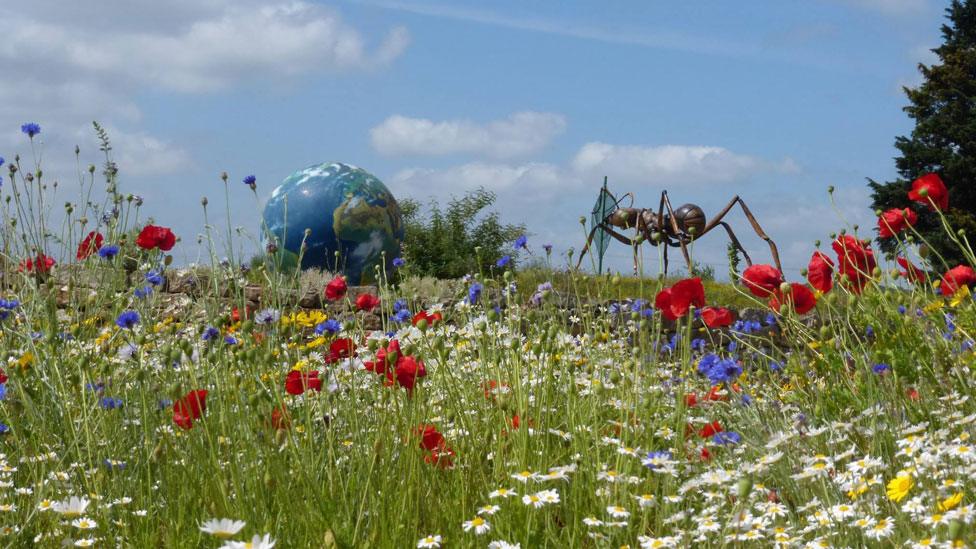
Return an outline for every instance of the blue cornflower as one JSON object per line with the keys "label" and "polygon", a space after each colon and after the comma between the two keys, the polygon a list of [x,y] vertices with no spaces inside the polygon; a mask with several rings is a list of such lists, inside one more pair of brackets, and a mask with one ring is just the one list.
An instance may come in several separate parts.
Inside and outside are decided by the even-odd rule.
{"label": "blue cornflower", "polygon": [[10,431],[10,427],[3,423],[0,423],[0,434],[5,434],[9,432]]}
{"label": "blue cornflower", "polygon": [[3,157],[0,157],[0,166],[2,166],[4,164],[5,160]]}
{"label": "blue cornflower", "polygon": [[280,318],[280,312],[277,310],[272,308],[268,308],[260,311],[255,314],[255,324],[269,325],[277,322]]}
{"label": "blue cornflower", "polygon": [[652,470],[662,469],[670,463],[673,457],[670,451],[654,451],[648,453],[644,459],[642,459],[642,464]]}
{"label": "blue cornflower", "polygon": [[6,395],[7,391],[6,387],[6,383],[2,383],[1,385],[0,383],[0,401],[5,400],[6,400]]}
{"label": "blue cornflower", "polygon": [[869,339],[874,338],[875,334],[873,327],[871,325],[867,325],[865,329],[865,337]]}
{"label": "blue cornflower", "polygon": [[409,321],[411,318],[411,314],[409,310],[404,308],[397,311],[394,315],[394,320],[398,323],[403,323]]}
{"label": "blue cornflower", "polygon": [[702,374],[707,376],[709,371],[720,361],[720,357],[713,353],[710,353],[703,356],[700,360],[698,366],[698,372]]}
{"label": "blue cornflower", "polygon": [[219,337],[220,331],[215,327],[211,326],[207,326],[204,331],[202,335],[202,341],[208,341],[215,338]]}
{"label": "blue cornflower", "polygon": [[511,256],[509,255],[504,255],[496,262],[496,266],[500,268],[507,266],[511,261]]}
{"label": "blue cornflower", "polygon": [[527,237],[524,235],[520,235],[515,241],[514,246],[515,250],[523,249],[527,249]]}
{"label": "blue cornflower", "polygon": [[771,361],[769,365],[770,369],[774,372],[781,372],[783,369],[783,365],[780,363],[775,361]]}
{"label": "blue cornflower", "polygon": [[469,287],[468,294],[468,300],[469,304],[473,305],[477,303],[481,296],[483,291],[483,284],[476,282]]}
{"label": "blue cornflower", "polygon": [[890,366],[884,363],[875,364],[872,368],[872,371],[876,374],[883,375],[891,371]]}
{"label": "blue cornflower", "polygon": [[149,283],[155,286],[161,285],[164,281],[163,276],[159,272],[155,271],[151,271],[145,274],[145,280]]}
{"label": "blue cornflower", "polygon": [[777,321],[775,315],[771,313],[768,313],[765,319],[765,324],[769,326],[776,325]]}
{"label": "blue cornflower", "polygon": [[118,245],[110,245],[103,245],[97,252],[100,257],[104,259],[112,259],[118,254],[120,249]]}
{"label": "blue cornflower", "polygon": [[87,383],[85,389],[99,394],[103,391],[105,386],[104,382],[99,382],[95,383]]}
{"label": "blue cornflower", "polygon": [[237,338],[229,335],[224,337],[224,342],[229,345],[236,345],[238,342]]}
{"label": "blue cornflower", "polygon": [[544,243],[543,248],[547,254],[550,254],[552,250],[553,247],[552,244],[545,244]]}
{"label": "blue cornflower", "polygon": [[737,348],[737,342],[735,341],[731,341],[728,345],[727,350],[730,352],[734,352]]}
{"label": "blue cornflower", "polygon": [[748,406],[752,404],[753,400],[752,397],[747,394],[743,394],[741,398],[741,402],[744,406]]}
{"label": "blue cornflower", "polygon": [[907,310],[905,306],[903,305],[899,305],[897,309],[899,313],[900,314],[904,315],[905,314]]}
{"label": "blue cornflower", "polygon": [[741,440],[741,435],[732,431],[723,431],[713,435],[712,440],[714,443],[722,445],[733,445],[738,444]]}
{"label": "blue cornflower", "polygon": [[393,311],[398,312],[401,310],[406,309],[407,303],[405,299],[401,298],[395,301],[393,305]]}
{"label": "blue cornflower", "polygon": [[699,352],[704,352],[706,345],[706,340],[703,338],[693,338],[690,345],[692,350],[695,350]]}
{"label": "blue cornflower", "polygon": [[109,410],[117,409],[122,407],[123,402],[120,398],[111,397],[105,396],[107,397],[102,397],[99,401],[99,406],[104,409]]}
{"label": "blue cornflower", "polygon": [[405,266],[406,262],[402,257],[398,257],[393,259],[392,264],[395,268],[400,268],[404,266]]}
{"label": "blue cornflower", "polygon": [[645,304],[647,302],[644,300],[639,298],[634,300],[630,303],[630,308],[631,312],[639,312]]}
{"label": "blue cornflower", "polygon": [[329,319],[324,322],[319,324],[315,327],[314,331],[317,335],[321,335],[325,333],[334,334],[341,330],[341,323],[334,319]]}
{"label": "blue cornflower", "polygon": [[140,322],[140,316],[138,312],[133,310],[126,310],[119,315],[116,320],[117,325],[122,328],[131,329]]}
{"label": "blue cornflower", "polygon": [[152,286],[147,285],[141,288],[137,288],[134,292],[134,297],[141,299],[145,298],[152,294],[153,291]]}
{"label": "blue cornflower", "polygon": [[32,138],[41,132],[41,127],[37,124],[32,122],[22,124],[21,129],[22,132]]}
{"label": "blue cornflower", "polygon": [[641,316],[645,318],[649,318],[653,316],[655,312],[653,308],[644,308],[640,313]]}
{"label": "blue cornflower", "polygon": [[115,470],[120,470],[125,469],[127,462],[110,459],[105,459],[103,463],[104,463],[105,467],[110,471]]}
{"label": "blue cornflower", "polygon": [[245,184],[249,186],[254,187],[256,184],[256,176],[252,175],[248,175],[241,181]]}
{"label": "blue cornflower", "polygon": [[621,309],[620,303],[614,302],[608,306],[608,312],[610,315],[614,315],[614,316],[620,313]]}

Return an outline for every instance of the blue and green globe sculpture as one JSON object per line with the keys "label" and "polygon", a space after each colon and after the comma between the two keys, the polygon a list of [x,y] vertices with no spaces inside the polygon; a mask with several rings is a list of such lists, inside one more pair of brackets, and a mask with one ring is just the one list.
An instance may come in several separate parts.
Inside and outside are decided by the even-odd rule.
{"label": "blue and green globe sculpture", "polygon": [[[388,270],[392,265],[392,260],[399,256],[404,230],[400,209],[395,199],[386,186],[375,176],[357,167],[341,163],[323,163],[300,170],[287,177],[272,193],[264,208],[265,239],[271,238],[281,254],[295,262],[301,257],[301,268],[315,267],[342,272],[352,285],[374,281],[376,265]],[[304,253],[299,253],[304,239],[306,246]],[[311,231],[305,239],[306,229]]]}

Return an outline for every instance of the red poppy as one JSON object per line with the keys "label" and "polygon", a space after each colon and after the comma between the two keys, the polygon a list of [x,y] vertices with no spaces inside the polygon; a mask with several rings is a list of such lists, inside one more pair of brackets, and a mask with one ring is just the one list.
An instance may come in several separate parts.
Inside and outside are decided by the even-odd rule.
{"label": "red poppy", "polygon": [[320,392],[322,388],[322,380],[318,378],[319,371],[312,371],[306,374],[296,370],[292,370],[286,375],[285,384],[285,389],[288,394],[295,395],[300,395],[304,393],[308,390],[312,390]]}
{"label": "red poppy", "polygon": [[716,434],[722,432],[724,430],[719,421],[714,421],[704,426],[698,431],[698,435],[702,438],[710,438]]}
{"label": "red poppy", "polygon": [[765,264],[756,264],[748,267],[742,274],[742,279],[752,294],[758,297],[767,297],[779,288],[780,284],[784,281],[782,273],[772,266]]}
{"label": "red poppy", "polygon": [[710,328],[726,327],[732,324],[733,320],[733,315],[728,309],[720,307],[705,307],[701,312],[702,321]]}
{"label": "red poppy", "polygon": [[414,429],[414,434],[420,437],[420,447],[429,453],[424,457],[424,462],[443,468],[449,468],[453,467],[453,462],[451,459],[455,454],[454,450],[447,446],[446,441],[442,434],[432,425],[422,425]]}
{"label": "red poppy", "polygon": [[76,258],[80,261],[85,259],[102,247],[104,240],[104,236],[95,231],[90,231],[78,246],[76,253]]}
{"label": "red poppy", "polygon": [[203,413],[206,409],[206,399],[208,394],[208,390],[195,390],[189,392],[173,405],[173,420],[175,424],[184,429],[190,429],[193,425],[193,421],[200,419]]}
{"label": "red poppy", "polygon": [[896,208],[885,211],[878,219],[879,238],[889,238],[901,232],[909,227],[914,226],[917,221],[917,215],[911,208]]}
{"label": "red poppy", "polygon": [[700,278],[696,277],[689,279],[685,279],[677,282],[669,288],[659,292],[655,299],[655,306],[668,320],[674,320],[687,314],[690,307],[703,308],[705,303],[704,289]]}
{"label": "red poppy", "polygon": [[363,363],[366,370],[371,371],[379,375],[386,373],[387,371],[388,362],[395,362],[399,357],[401,352],[398,340],[393,339],[386,348],[382,348],[376,352],[376,361],[367,361]]}
{"label": "red poppy", "polygon": [[149,250],[158,248],[163,251],[168,251],[172,249],[176,241],[176,237],[170,228],[152,225],[146,225],[139,234],[136,239],[136,244],[141,248]]}
{"label": "red poppy", "polygon": [[355,304],[358,311],[371,311],[380,304],[380,299],[372,294],[362,294],[357,297]]}
{"label": "red poppy", "polygon": [[270,426],[276,430],[284,430],[289,428],[290,424],[290,416],[287,409],[282,406],[274,409],[271,414],[270,419]]}
{"label": "red poppy", "polygon": [[976,271],[967,265],[960,265],[951,269],[943,276],[941,288],[943,296],[950,296],[962,286],[971,286],[976,283]]}
{"label": "red poppy", "polygon": [[822,293],[827,293],[832,289],[833,283],[833,276],[834,263],[831,259],[818,250],[814,252],[808,265],[807,274],[807,279],[811,286]]}
{"label": "red poppy", "polygon": [[812,290],[803,284],[793,282],[790,286],[790,291],[788,295],[784,297],[781,291],[777,290],[770,299],[769,304],[772,309],[779,310],[782,304],[787,303],[797,314],[805,314],[814,308],[816,304],[816,297]]}
{"label": "red poppy", "polygon": [[839,266],[839,273],[848,277],[852,291],[860,294],[876,267],[876,262],[872,251],[860,241],[851,235],[842,235],[831,244],[838,256]]}
{"label": "red poppy", "polygon": [[397,360],[393,371],[387,369],[386,373],[388,384],[392,385],[395,377],[395,382],[406,389],[410,394],[416,383],[417,378],[424,377],[427,375],[425,367],[422,361],[413,357],[407,356],[401,356]]}
{"label": "red poppy", "polygon": [[0,368],[0,384],[5,384],[8,380],[8,376],[7,376],[2,368]]}
{"label": "red poppy", "polygon": [[938,174],[931,173],[924,175],[913,181],[911,190],[908,194],[908,198],[913,201],[922,203],[934,209],[940,210],[944,210],[948,208],[948,190]]}
{"label": "red poppy", "polygon": [[[240,322],[242,319],[240,311],[237,307],[232,307],[231,318],[234,322]],[[249,306],[245,305],[243,319],[249,319],[253,313],[253,309]]]}
{"label": "red poppy", "polygon": [[35,258],[29,258],[21,261],[18,266],[18,272],[26,272],[31,273],[35,272],[43,274],[49,272],[56,263],[54,259],[44,254],[40,254]]}
{"label": "red poppy", "polygon": [[902,276],[913,283],[923,283],[926,279],[926,272],[916,266],[902,256],[898,256],[896,260],[901,267],[906,270],[902,271],[899,271]]}
{"label": "red poppy", "polygon": [[711,454],[707,448],[708,447],[702,447],[702,448],[700,452],[700,457],[701,461],[710,461],[711,457]]}
{"label": "red poppy", "polygon": [[906,390],[906,395],[910,400],[915,401],[920,400],[920,395],[916,388],[911,387]]}
{"label": "red poppy", "polygon": [[503,382],[500,383],[495,380],[489,380],[483,385],[485,398],[491,400],[495,399],[496,395],[507,392],[509,387],[507,383]]}
{"label": "red poppy", "polygon": [[325,288],[325,296],[328,300],[333,301],[343,298],[346,294],[348,287],[345,279],[341,276],[337,276],[327,284]]}
{"label": "red poppy", "polygon": [[439,312],[430,313],[422,310],[412,317],[412,325],[417,326],[421,321],[425,321],[427,326],[434,326],[443,319],[442,314]]}
{"label": "red poppy", "polygon": [[[723,392],[720,386],[718,385],[712,387],[709,391],[703,398],[703,402],[725,401],[729,399]],[[685,403],[687,407],[695,407],[701,402],[699,402],[697,393],[693,392],[685,395]]]}
{"label": "red poppy", "polygon": [[330,344],[330,352],[324,361],[327,363],[333,363],[337,361],[355,356],[356,350],[356,346],[351,338],[338,338]]}

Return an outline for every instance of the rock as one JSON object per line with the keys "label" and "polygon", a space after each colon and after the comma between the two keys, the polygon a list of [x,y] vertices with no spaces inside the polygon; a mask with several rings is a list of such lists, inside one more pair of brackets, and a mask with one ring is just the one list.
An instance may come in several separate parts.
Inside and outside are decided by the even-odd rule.
{"label": "rock", "polygon": [[313,288],[308,288],[304,294],[299,297],[298,303],[299,307],[307,309],[317,309],[322,307],[322,296],[321,292]]}

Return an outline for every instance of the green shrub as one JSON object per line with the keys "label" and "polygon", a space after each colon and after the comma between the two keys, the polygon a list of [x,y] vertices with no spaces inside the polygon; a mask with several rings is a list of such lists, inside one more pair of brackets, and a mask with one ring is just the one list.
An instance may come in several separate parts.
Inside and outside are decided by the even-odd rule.
{"label": "green shrub", "polygon": [[407,199],[400,201],[405,228],[402,256],[407,260],[407,273],[438,278],[456,278],[491,267],[505,254],[515,255],[510,248],[515,239],[526,231],[523,224],[501,224],[497,211],[484,211],[496,201],[496,194],[481,187],[469,192],[461,198],[452,197],[443,211],[436,201],[429,202],[425,210],[417,200]]}

